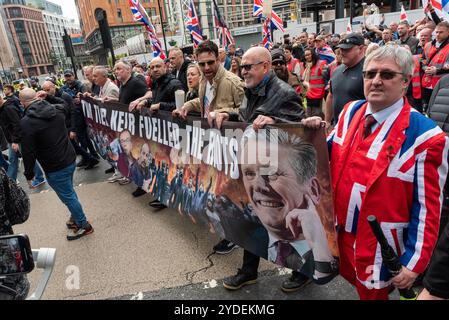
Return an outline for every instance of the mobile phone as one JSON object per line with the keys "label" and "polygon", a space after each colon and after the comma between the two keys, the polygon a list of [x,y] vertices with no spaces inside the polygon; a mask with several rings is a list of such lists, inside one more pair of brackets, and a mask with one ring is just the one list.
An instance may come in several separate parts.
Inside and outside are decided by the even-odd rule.
{"label": "mobile phone", "polygon": [[27,235],[21,234],[14,235],[0,236],[0,276],[22,274],[31,272],[34,268],[35,264],[34,263],[32,251],[29,240]]}

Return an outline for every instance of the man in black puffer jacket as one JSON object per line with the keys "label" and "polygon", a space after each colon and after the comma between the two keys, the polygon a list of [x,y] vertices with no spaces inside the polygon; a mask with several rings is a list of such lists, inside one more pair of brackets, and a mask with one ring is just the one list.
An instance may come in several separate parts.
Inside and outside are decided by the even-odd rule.
{"label": "man in black puffer jacket", "polygon": [[75,164],[76,154],[69,140],[68,134],[65,124],[64,107],[56,107],[44,100],[37,99],[35,91],[27,88],[20,92],[20,100],[26,109],[25,114],[21,121],[22,137],[22,152],[25,170],[25,177],[30,182],[34,175],[33,168],[37,159],[42,166],[47,177],[47,181],[57,194],[60,199],[68,208],[72,215],[66,225],[71,231],[67,236],[67,240],[74,240],[93,232],[93,229],[87,220],[84,212],[73,187],[73,176],[75,169]]}
{"label": "man in black puffer jacket", "polygon": [[65,121],[67,130],[68,130],[70,139],[72,144],[75,149],[76,153],[82,156],[82,160],[81,162],[86,164],[85,171],[94,168],[99,162],[91,153],[87,152],[84,148],[80,146],[76,140],[76,122],[75,120],[77,116],[76,113],[77,112],[74,105],[73,99],[70,95],[63,91],[57,88],[55,84],[51,81],[45,81],[42,86],[43,91],[38,92],[38,98],[44,99],[51,104],[61,106],[63,106],[66,119]]}
{"label": "man in black puffer jacket", "polygon": [[[428,110],[429,117],[436,122],[439,127],[449,136],[449,75],[446,75],[438,82],[434,89],[431,97],[429,101]],[[446,183],[444,187],[443,194],[443,202],[441,215],[440,222],[440,234],[448,222],[449,218],[449,179],[446,179]]]}
{"label": "man in black puffer jacket", "polygon": [[180,90],[184,90],[182,83],[171,74],[168,73],[164,62],[161,58],[156,58],[151,61],[150,66],[151,77],[153,80],[151,84],[152,98],[143,101],[138,105],[138,109],[144,107],[149,108],[150,112],[154,112],[158,110],[172,111],[176,108],[175,99],[175,91]]}
{"label": "man in black puffer jacket", "polygon": [[172,66],[173,70],[172,72],[173,76],[181,82],[183,86],[183,90],[186,92],[188,91],[187,78],[187,69],[188,67],[191,63],[191,61],[187,60],[184,59],[184,56],[182,50],[178,48],[172,48],[169,52],[169,57],[170,63]]}

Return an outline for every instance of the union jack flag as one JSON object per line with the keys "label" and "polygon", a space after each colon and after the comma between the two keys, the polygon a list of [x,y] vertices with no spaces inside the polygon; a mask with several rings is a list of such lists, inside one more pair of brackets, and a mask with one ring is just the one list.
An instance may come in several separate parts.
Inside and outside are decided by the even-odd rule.
{"label": "union jack flag", "polygon": [[253,16],[261,18],[263,14],[263,0],[254,0],[253,12]]}
{"label": "union jack flag", "polygon": [[200,43],[204,40],[202,34],[201,27],[200,29],[198,18],[196,12],[195,6],[193,0],[189,1],[188,15],[188,19],[187,23],[186,28],[190,31],[194,46],[195,49],[198,45]]}
{"label": "union jack flag", "polygon": [[269,50],[271,50],[272,46],[271,36],[270,25],[270,20],[271,19],[267,18],[264,23],[262,29],[262,43],[265,48]]}
{"label": "union jack flag", "polygon": [[423,0],[422,5],[423,3],[423,8],[425,8],[424,12],[428,14],[427,5],[429,1],[431,1],[430,2],[435,10],[436,14],[440,17],[442,17],[445,21],[449,21],[449,0],[427,0]]}
{"label": "union jack flag", "polygon": [[221,15],[217,4],[215,0],[213,0],[214,8],[214,17],[215,27],[219,29],[218,30],[220,34],[221,43],[222,47],[226,47],[229,41],[229,44],[234,44],[235,42],[232,35],[227,26],[226,22]]}
{"label": "union jack flag", "polygon": [[162,48],[162,45],[160,41],[157,37],[155,29],[150,20],[144,8],[141,4],[139,0],[129,0],[130,8],[132,12],[135,21],[143,23],[149,35],[153,51],[154,56],[166,60],[166,55]]}
{"label": "union jack flag", "polygon": [[[271,27],[273,30],[278,29],[283,32],[285,32],[285,30],[283,27],[283,21],[274,10],[272,10],[271,19],[270,18],[271,23]],[[254,0],[253,11],[253,16],[255,17],[262,18],[263,16],[263,0]]]}

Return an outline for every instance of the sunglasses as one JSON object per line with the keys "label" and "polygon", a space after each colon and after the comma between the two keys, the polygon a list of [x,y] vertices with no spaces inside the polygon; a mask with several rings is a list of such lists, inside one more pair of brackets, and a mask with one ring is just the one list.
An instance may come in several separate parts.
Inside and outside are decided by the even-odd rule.
{"label": "sunglasses", "polygon": [[249,71],[251,70],[253,66],[261,64],[265,62],[266,61],[261,61],[256,63],[250,64],[241,65],[242,70]]}
{"label": "sunglasses", "polygon": [[377,74],[380,74],[380,78],[383,80],[391,80],[396,77],[399,73],[401,75],[403,74],[399,72],[389,71],[383,71],[372,70],[368,71],[364,71],[362,72],[365,79],[371,80],[375,78]]}
{"label": "sunglasses", "polygon": [[215,64],[216,60],[209,60],[211,61],[202,62],[198,62],[198,64],[200,67],[204,67],[207,63],[208,66],[211,66]]}
{"label": "sunglasses", "polygon": [[285,65],[285,62],[281,61],[276,61],[272,62],[272,65],[275,66],[281,66]]}

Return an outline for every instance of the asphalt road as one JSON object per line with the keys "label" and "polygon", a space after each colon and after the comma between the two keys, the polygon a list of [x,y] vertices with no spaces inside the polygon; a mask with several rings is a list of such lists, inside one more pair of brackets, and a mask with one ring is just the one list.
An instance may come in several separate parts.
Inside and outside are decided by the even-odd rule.
{"label": "asphalt road", "polygon": [[[57,249],[56,265],[43,298],[48,299],[154,299],[171,300],[175,299],[266,300],[325,300],[332,299],[345,300],[358,299],[355,292],[340,276],[325,286],[310,284],[297,293],[285,294],[280,289],[280,284],[288,276],[289,270],[281,269],[266,261],[262,260],[258,282],[237,292],[230,292],[222,287],[222,280],[234,274],[241,265],[243,250],[238,249],[227,255],[217,255],[212,252],[212,247],[219,238],[171,209],[155,212],[147,205],[152,197],[145,195],[135,200],[130,193],[136,188],[132,184],[124,186],[105,182],[108,176],[103,171],[109,167],[103,162],[99,167],[89,171],[78,169],[75,176],[76,190],[89,220],[95,229],[93,234],[72,242],[67,241],[65,223],[69,215],[67,210],[53,191],[46,186],[29,192],[32,208],[29,220],[22,225],[15,227],[15,233],[28,233],[33,248],[48,247]],[[42,274],[38,269],[28,275],[34,287]],[[27,185],[19,174],[22,187]]]}

